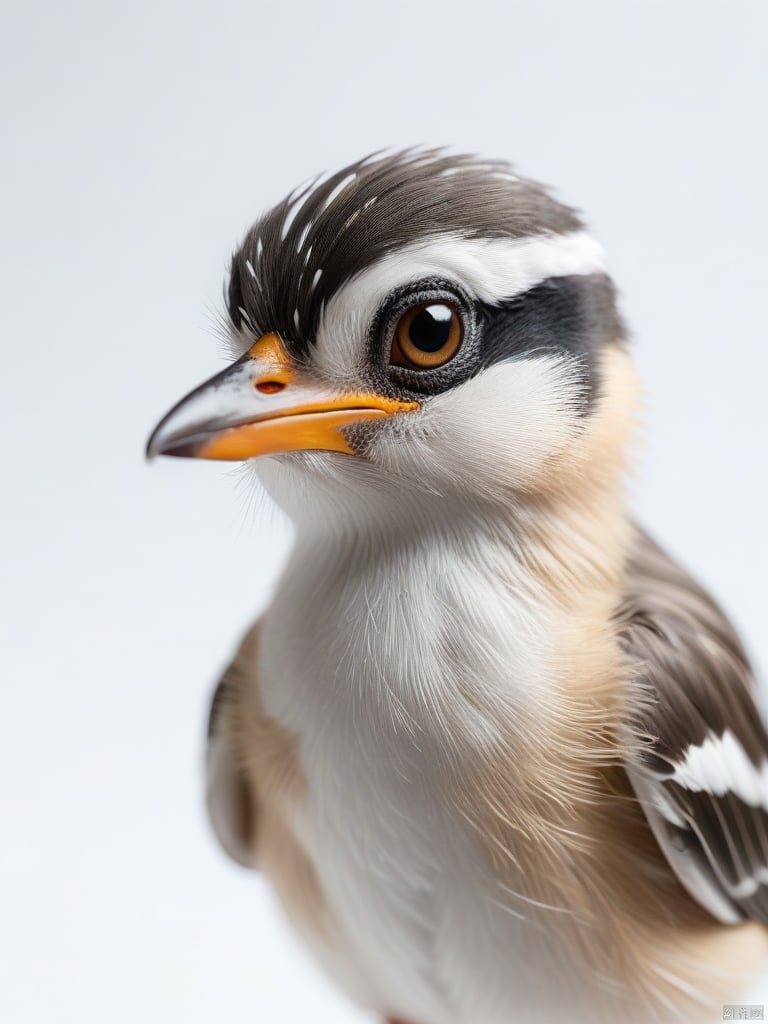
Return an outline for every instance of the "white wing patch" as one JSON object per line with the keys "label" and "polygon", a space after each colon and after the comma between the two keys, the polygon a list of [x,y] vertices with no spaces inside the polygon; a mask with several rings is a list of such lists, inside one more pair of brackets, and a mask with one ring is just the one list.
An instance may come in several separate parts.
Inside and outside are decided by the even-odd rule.
{"label": "white wing patch", "polygon": [[726,729],[720,737],[712,733],[699,745],[692,745],[687,748],[684,759],[676,764],[673,781],[689,791],[698,792],[706,791],[718,796],[731,792],[752,807],[761,807],[768,811],[768,762],[763,762],[760,767],[754,765],[739,742],[731,731]]}
{"label": "white wing patch", "polygon": [[633,786],[644,808],[650,827],[674,872],[693,898],[722,923],[733,924],[741,920],[741,916],[723,890],[723,884],[711,868],[691,857],[689,850],[669,841],[667,821],[679,829],[689,829],[689,825],[675,808],[673,801],[668,798],[661,786],[645,777],[642,773],[628,769]]}
{"label": "white wing patch", "polygon": [[[637,772],[630,772],[634,787],[643,804],[654,834],[679,878],[697,900],[721,921],[731,923],[742,918],[735,906],[757,896],[762,886],[768,886],[768,865],[764,861],[768,851],[763,838],[755,848],[752,835],[742,832],[744,818],[728,819],[728,804],[717,804],[723,798],[736,799],[754,810],[744,812],[749,815],[768,810],[768,761],[763,760],[758,767],[751,761],[742,745],[729,728],[719,735],[712,731],[702,743],[689,746],[670,777],[650,779]],[[734,877],[712,851],[717,848],[717,837],[711,833],[711,826],[690,811],[665,787],[670,781],[690,793],[704,794],[711,799],[727,842],[737,867]],[[695,859],[688,850],[670,841],[661,819],[679,830],[686,830],[695,835],[709,861],[708,868],[702,859]],[[762,835],[762,826],[755,817],[755,835]]]}

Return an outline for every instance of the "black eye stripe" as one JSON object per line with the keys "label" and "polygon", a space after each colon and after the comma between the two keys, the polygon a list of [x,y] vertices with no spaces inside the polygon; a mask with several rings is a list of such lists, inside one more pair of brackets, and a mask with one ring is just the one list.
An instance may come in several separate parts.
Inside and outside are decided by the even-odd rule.
{"label": "black eye stripe", "polygon": [[624,328],[615,303],[615,291],[612,281],[605,273],[574,275],[550,278],[505,302],[498,305],[482,304],[478,310],[482,325],[477,371],[510,360],[549,355],[563,355],[571,358],[580,366],[587,398],[586,413],[598,395],[600,382],[599,355],[609,344],[624,340]]}
{"label": "black eye stripe", "polygon": [[[383,303],[370,328],[369,368],[371,386],[395,397],[417,399],[451,390],[482,371],[499,363],[550,356],[563,356],[572,360],[585,397],[584,412],[588,413],[599,393],[600,385],[599,354],[611,343],[623,344],[624,328],[616,306],[614,285],[607,275],[598,273],[550,278],[509,300],[495,304],[470,300],[454,282],[443,280],[425,280],[391,293]],[[405,311],[420,303],[453,304],[460,313],[464,327],[464,337],[460,348],[448,362],[435,368],[413,369],[388,364],[394,329]]]}

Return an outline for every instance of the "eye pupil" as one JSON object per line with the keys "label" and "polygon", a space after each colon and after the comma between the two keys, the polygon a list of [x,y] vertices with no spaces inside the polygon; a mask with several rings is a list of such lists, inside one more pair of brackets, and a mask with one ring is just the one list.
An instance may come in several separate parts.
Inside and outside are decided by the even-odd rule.
{"label": "eye pupil", "polygon": [[447,301],[424,301],[412,306],[401,315],[393,334],[389,364],[419,370],[435,369],[444,365],[454,357],[461,345],[463,337],[463,323],[458,307]]}
{"label": "eye pupil", "polygon": [[418,312],[410,324],[408,333],[409,339],[416,349],[424,352],[433,353],[440,351],[449,340],[452,328],[453,314],[451,308],[443,304],[434,304],[425,307]]}

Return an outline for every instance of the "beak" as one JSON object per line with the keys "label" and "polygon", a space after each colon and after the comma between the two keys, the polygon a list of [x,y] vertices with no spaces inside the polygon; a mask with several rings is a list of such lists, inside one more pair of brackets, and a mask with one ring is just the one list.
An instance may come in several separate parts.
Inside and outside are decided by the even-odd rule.
{"label": "beak", "polygon": [[418,402],[402,402],[372,393],[334,393],[319,386],[307,375],[295,367],[278,336],[271,332],[261,337],[241,359],[188,394],[162,419],[150,437],[147,448],[148,458],[159,454],[225,460],[242,460],[262,455],[301,450],[325,450],[354,454],[343,433],[344,428],[356,422],[382,419],[398,412],[417,410]]}

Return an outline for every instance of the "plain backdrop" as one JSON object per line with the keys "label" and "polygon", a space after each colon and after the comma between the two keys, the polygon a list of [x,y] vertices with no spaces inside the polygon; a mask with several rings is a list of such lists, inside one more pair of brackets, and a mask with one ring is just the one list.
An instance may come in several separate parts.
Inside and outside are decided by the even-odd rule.
{"label": "plain backdrop", "polygon": [[1,170],[0,257],[2,564],[0,767],[0,1018],[10,1024],[261,1021],[345,1024],[366,1019],[339,999],[290,935],[263,880],[228,864],[210,837],[202,805],[203,734],[210,690],[243,628],[267,602],[291,537],[284,522],[265,510],[236,470],[215,464],[143,459],[145,436],[171,402],[224,364],[213,326],[228,257],[250,221],[308,175],[389,144],[445,144],[509,159],[586,212],[619,282],[646,393],[644,432],[632,488],[634,506],[645,523],[714,589],[739,624],[759,662],[768,659],[766,635],[766,241],[768,231],[764,1],[586,0],[375,4],[230,2],[3,2],[0,38]]}

